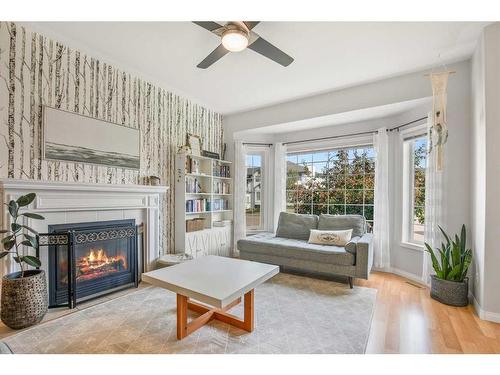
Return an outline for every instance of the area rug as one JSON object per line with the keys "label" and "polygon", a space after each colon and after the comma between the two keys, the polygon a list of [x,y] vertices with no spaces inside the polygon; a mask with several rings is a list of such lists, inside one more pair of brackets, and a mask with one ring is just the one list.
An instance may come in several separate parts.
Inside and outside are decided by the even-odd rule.
{"label": "area rug", "polygon": [[[174,293],[155,287],[144,288],[124,296],[62,317],[37,326],[4,339],[15,353],[204,353],[364,353],[370,329],[376,295],[376,289],[361,287],[350,288],[344,284],[302,276],[281,273],[255,289],[255,330],[250,333],[217,321],[213,321],[181,341],[176,340],[176,298]],[[242,304],[230,310],[235,315],[242,316]]]}

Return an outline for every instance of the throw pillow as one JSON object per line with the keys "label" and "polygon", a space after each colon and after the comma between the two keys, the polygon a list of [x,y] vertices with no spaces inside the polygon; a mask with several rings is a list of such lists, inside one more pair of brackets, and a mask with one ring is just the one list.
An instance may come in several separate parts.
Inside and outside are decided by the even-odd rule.
{"label": "throw pillow", "polygon": [[314,244],[326,245],[345,246],[350,240],[352,235],[353,229],[347,230],[310,230],[309,243]]}

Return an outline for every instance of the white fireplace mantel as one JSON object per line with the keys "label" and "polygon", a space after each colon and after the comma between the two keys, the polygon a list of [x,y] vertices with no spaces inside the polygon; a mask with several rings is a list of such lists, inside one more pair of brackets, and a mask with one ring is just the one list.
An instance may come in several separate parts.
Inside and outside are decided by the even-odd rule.
{"label": "white fireplace mantel", "polygon": [[10,179],[0,179],[0,188],[4,189],[21,190],[26,190],[61,191],[81,191],[104,192],[119,192],[142,193],[155,193],[160,194],[164,193],[168,190],[168,186],[152,186],[144,185],[122,184],[105,184],[69,182],[50,182],[34,180]]}
{"label": "white fireplace mantel", "polygon": [[[146,271],[151,270],[160,254],[160,208],[165,211],[166,207],[161,207],[162,197],[169,188],[164,186],[124,185],[55,182],[49,182],[30,180],[6,179],[0,179],[0,199],[2,204],[16,199],[22,195],[33,192],[37,195],[35,201],[23,210],[38,213],[45,217],[44,221],[34,220],[23,217],[23,224],[30,226],[39,232],[47,232],[49,225],[105,220],[128,219],[132,218],[136,220],[136,224],[144,224],[144,235],[145,241],[144,256],[145,262],[144,267]],[[0,276],[15,270],[15,265],[13,261],[4,259],[0,269]],[[1,217],[1,228],[10,226],[10,217],[4,208]],[[45,257],[41,252],[42,264]]]}

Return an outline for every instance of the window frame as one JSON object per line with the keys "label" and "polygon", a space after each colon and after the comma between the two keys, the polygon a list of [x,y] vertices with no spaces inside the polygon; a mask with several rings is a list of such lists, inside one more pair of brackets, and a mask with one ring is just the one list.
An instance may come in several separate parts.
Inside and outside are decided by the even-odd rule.
{"label": "window frame", "polygon": [[[245,161],[245,168],[247,168],[246,161],[246,157],[249,155],[257,155],[261,156],[261,166],[260,189],[260,225],[258,229],[248,229],[247,225],[245,225],[245,229],[246,235],[251,235],[256,233],[268,231],[269,203],[269,177],[269,146],[251,146],[246,148]],[[245,177],[245,183],[248,181]],[[245,209],[245,216],[246,214],[246,207]]]}
{"label": "window frame", "polygon": [[[374,210],[374,202],[366,204],[366,191],[371,192],[372,201],[374,196],[375,190],[374,186],[367,189],[365,185],[365,175],[372,175],[375,180],[375,164],[376,162],[375,149],[371,139],[361,142],[342,144],[333,144],[323,147],[310,147],[297,150],[289,150],[286,156],[288,161],[290,156],[299,155],[311,155],[311,161],[306,163],[314,167],[315,163],[327,163],[329,158],[325,161],[318,160],[314,160],[314,155],[316,154],[337,152],[342,150],[371,149],[373,154],[369,159],[373,161],[373,172],[366,172],[366,167],[364,164],[362,174],[363,178],[362,187],[355,189],[348,189],[346,185],[341,189],[344,195],[344,199],[342,204],[345,214],[350,206],[361,207],[363,214],[366,214],[366,207],[371,208],[372,212]],[[330,213],[332,207],[337,204],[330,203],[330,193],[336,190],[331,188],[328,182],[325,191],[329,194],[324,202],[317,205],[326,206],[326,213]],[[348,204],[347,195],[349,191],[361,193],[362,200],[362,204],[354,203]],[[311,214],[315,213],[314,207],[315,203],[314,198],[316,192],[322,192],[323,190],[312,189],[311,194]],[[287,169],[287,184],[285,193],[295,192],[299,193],[300,189],[288,189],[288,167]],[[372,213],[371,218],[368,222],[373,225],[374,218]],[[287,199],[287,211],[291,205]],[[344,173],[345,179],[350,174]],[[302,164],[298,160],[297,164]],[[295,207],[294,212],[297,212]]]}
{"label": "window frame", "polygon": [[[414,150],[415,140],[423,138],[428,142],[427,137],[426,125],[414,128],[402,134],[403,159],[402,178],[403,178],[402,211],[401,242],[402,246],[417,250],[424,251],[424,241],[415,240],[414,235],[414,228],[415,194],[415,181]],[[426,167],[427,169],[427,157],[426,159]]]}

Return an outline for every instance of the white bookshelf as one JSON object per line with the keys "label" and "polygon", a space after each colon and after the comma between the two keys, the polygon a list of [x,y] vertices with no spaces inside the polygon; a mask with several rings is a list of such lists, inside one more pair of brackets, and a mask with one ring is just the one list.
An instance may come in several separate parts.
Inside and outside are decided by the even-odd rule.
{"label": "white bookshelf", "polygon": [[[233,220],[233,186],[232,179],[233,171],[231,162],[207,157],[184,154],[177,154],[175,166],[176,170],[175,193],[175,253],[189,253],[195,257],[205,255],[224,255],[229,256],[231,252],[232,236],[232,223],[228,226],[215,226],[214,222],[225,220]],[[195,218],[204,218],[204,229],[200,231],[186,232],[186,221]],[[227,169],[228,176],[220,176],[215,171],[221,167]],[[192,206],[188,206],[188,201],[199,201],[197,208],[203,210],[191,210]],[[224,184],[225,190],[219,190],[215,188],[219,185]],[[191,159],[199,166],[191,169]],[[220,202],[216,207],[216,199]]]}

